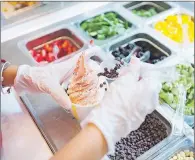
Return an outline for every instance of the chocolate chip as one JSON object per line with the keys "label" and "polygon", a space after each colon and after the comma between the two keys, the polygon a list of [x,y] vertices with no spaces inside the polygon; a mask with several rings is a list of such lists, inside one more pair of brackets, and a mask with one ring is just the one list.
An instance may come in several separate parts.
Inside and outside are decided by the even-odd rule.
{"label": "chocolate chip", "polygon": [[100,84],[100,88],[104,87],[103,86],[103,84]]}
{"label": "chocolate chip", "polygon": [[106,85],[106,82],[103,82],[104,85]]}
{"label": "chocolate chip", "polygon": [[96,74],[99,76],[100,76],[103,74],[101,73]]}
{"label": "chocolate chip", "polygon": [[104,68],[104,71],[107,72],[108,70],[108,68]]}
{"label": "chocolate chip", "polygon": [[[122,139],[120,141],[116,143],[115,147],[115,151],[114,155],[109,155],[109,158],[114,160],[117,158],[116,157],[121,160],[125,160],[126,159],[130,160],[134,160],[141,155],[154,146],[169,135],[167,135],[167,130],[165,126],[160,119],[155,116],[153,112],[152,114],[147,115],[145,120],[140,126],[137,130],[130,132],[128,136],[124,138],[120,138]],[[161,129],[163,128],[164,130]]]}
{"label": "chocolate chip", "polygon": [[105,91],[107,91],[107,88],[105,88]]}

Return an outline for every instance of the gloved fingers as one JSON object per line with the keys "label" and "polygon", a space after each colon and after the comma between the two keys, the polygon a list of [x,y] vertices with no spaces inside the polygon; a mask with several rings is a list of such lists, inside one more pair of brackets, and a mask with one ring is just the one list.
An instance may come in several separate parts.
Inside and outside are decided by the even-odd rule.
{"label": "gloved fingers", "polygon": [[[34,73],[32,73],[31,68],[33,68],[27,65],[22,65],[18,67],[18,69],[16,77],[14,81],[14,83],[13,87],[18,94],[21,94],[23,91],[33,93],[40,93],[42,92],[38,86],[38,85],[34,84],[36,83],[32,77],[33,74],[33,77],[35,77],[35,81],[36,79],[38,82],[38,78],[36,78],[36,74],[35,76]],[[42,74],[41,72],[40,74]],[[36,71],[36,68],[35,69]]]}
{"label": "gloved fingers", "polygon": [[162,86],[161,82],[157,79],[153,78],[147,78],[140,80],[138,83],[138,89],[139,91],[137,93],[140,98],[141,96],[141,104],[142,105],[138,106],[143,108],[141,110],[145,112],[149,112],[147,114],[151,113],[159,104],[159,93]]}
{"label": "gloved fingers", "polygon": [[146,72],[155,68],[156,67],[152,64],[147,63],[143,62],[141,62],[141,72],[140,70],[141,74],[142,77],[142,73],[143,75],[145,71]]}
{"label": "gloved fingers", "polygon": [[49,82],[49,85],[45,85],[45,88],[44,89],[46,93],[50,94],[55,101],[62,107],[65,109],[70,111],[71,107],[71,102],[68,96],[63,88],[60,84],[55,81],[51,82],[53,81]]}
{"label": "gloved fingers", "polygon": [[92,56],[97,56],[101,59],[104,60],[105,58],[105,54],[103,53],[104,51],[98,46],[93,46],[93,47],[88,49],[84,51],[85,53],[86,58],[87,62]]}
{"label": "gloved fingers", "polygon": [[136,78],[134,79],[139,79],[141,66],[141,63],[139,59],[133,56],[131,58],[130,64],[127,66],[122,68],[120,72],[120,76],[124,76],[130,74],[134,77]]}

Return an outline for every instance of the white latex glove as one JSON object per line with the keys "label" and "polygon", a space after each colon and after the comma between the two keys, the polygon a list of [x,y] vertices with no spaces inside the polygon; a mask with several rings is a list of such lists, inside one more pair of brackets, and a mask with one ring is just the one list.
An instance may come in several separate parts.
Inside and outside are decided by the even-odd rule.
{"label": "white latex glove", "polygon": [[32,67],[27,65],[23,65],[19,66],[16,78],[15,79],[14,88],[19,94],[23,92],[38,93],[47,93],[51,95],[56,101],[59,105],[68,110],[70,110],[71,106],[71,103],[69,98],[62,87],[61,84],[65,79],[72,75],[74,69],[77,61],[80,55],[85,51],[86,57],[90,58],[93,55],[101,55],[103,51],[98,47],[94,47],[79,53],[73,57],[65,61],[59,63],[53,64],[49,64],[45,66],[37,67]]}
{"label": "white latex glove", "polygon": [[82,127],[89,123],[95,124],[101,131],[105,138],[107,142],[109,152],[113,154],[115,143],[120,140],[121,137],[127,136],[129,132],[137,129],[145,119],[146,115],[152,112],[158,104],[158,94],[162,85],[156,81],[152,77],[145,79],[138,81],[140,72],[140,66],[141,68],[140,61],[136,58],[132,58],[129,69],[129,73],[123,76],[114,82],[110,85],[110,89],[105,96],[105,97],[100,106],[100,107],[94,109],[86,118],[81,124]]}

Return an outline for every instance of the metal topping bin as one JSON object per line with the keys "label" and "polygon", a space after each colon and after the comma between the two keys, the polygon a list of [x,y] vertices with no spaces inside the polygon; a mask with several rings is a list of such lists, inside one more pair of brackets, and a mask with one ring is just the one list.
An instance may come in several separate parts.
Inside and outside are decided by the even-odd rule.
{"label": "metal topping bin", "polygon": [[[115,7],[117,6],[111,5],[101,9],[90,12],[79,17],[80,20],[75,22],[75,26],[79,29],[81,33],[88,41],[93,40],[96,45],[100,45],[101,46],[105,45],[118,38],[124,35],[132,32],[136,27],[131,21],[123,12],[123,10],[119,7],[120,8]],[[101,25],[99,26],[100,28],[101,30],[102,24],[107,23],[109,24],[105,24],[107,27],[106,32],[108,32],[112,34],[105,38],[98,38],[96,37],[96,33],[92,32],[93,33],[89,33],[89,31],[82,29],[85,27],[81,26],[85,23],[89,23],[94,20],[98,17],[102,18],[100,17],[103,16],[103,20]],[[116,25],[115,22],[112,22],[105,18],[104,17],[105,14],[116,14],[116,18],[118,22],[116,22],[116,23],[120,22],[121,23]],[[116,30],[121,27],[121,24],[123,24],[126,23],[126,29],[122,30]],[[114,32],[118,32],[114,34],[111,33]],[[98,32],[98,34],[101,34],[99,31]],[[94,24],[90,24],[91,26]],[[114,30],[111,28],[115,28]],[[103,32],[104,32],[103,28],[102,31]],[[99,27],[98,26],[94,26],[97,27]]]}
{"label": "metal topping bin", "polygon": [[42,5],[44,5],[44,3],[40,2],[31,1],[27,2],[23,1],[19,2],[10,1],[10,2],[8,1],[6,2],[1,2],[1,11],[5,18],[8,19],[14,16],[18,16],[17,15],[27,11],[33,9]]}
{"label": "metal topping bin", "polygon": [[82,39],[76,35],[73,28],[64,27],[60,27],[60,28],[50,31],[41,35],[36,36],[23,41],[19,42],[18,47],[23,51],[25,55],[31,57],[37,65],[38,64],[43,62],[46,63],[55,62],[70,58],[79,52],[83,49],[86,48],[86,45]]}
{"label": "metal topping bin", "polygon": [[[113,55],[113,51],[118,50],[119,47],[123,47],[127,45],[128,44],[134,44],[140,48],[142,48],[139,50],[143,52],[150,51],[150,55],[149,59],[146,60],[146,62],[155,64],[153,63],[153,61],[157,61],[155,63],[156,63],[162,60],[161,57],[165,57],[164,58],[169,56],[172,54],[171,50],[166,47],[161,43],[155,39],[153,38],[149,35],[145,33],[137,33],[133,35],[115,43],[110,45],[107,50],[109,53]],[[136,49],[132,52],[137,52]]]}
{"label": "metal topping bin", "polygon": [[[181,50],[181,47],[185,47],[184,48],[189,50],[190,51],[187,51],[191,53],[191,49],[194,50],[193,47],[194,49],[194,16],[193,12],[187,10],[182,8],[178,8],[169,14],[165,14],[158,18],[159,19],[152,20],[147,22],[148,27],[149,26],[148,30],[153,30],[153,33],[157,35],[155,36],[162,37],[163,37],[164,41],[165,41],[169,42],[172,47],[174,47],[177,54],[180,54]],[[183,41],[182,36],[183,38],[183,29],[179,23],[174,23],[177,22],[177,18],[174,17],[177,15],[181,15],[181,22],[183,21],[186,25],[187,23],[187,31],[186,36],[188,39],[186,43],[186,40],[184,44],[182,41]],[[160,30],[163,30],[163,29],[167,31],[165,32],[162,33]],[[185,22],[188,18],[192,21]],[[174,35],[170,33],[175,33],[175,35]],[[165,28],[167,28],[168,26],[169,30]],[[184,20],[184,21],[182,20],[183,18]],[[160,28],[161,26],[162,28],[162,29]],[[165,22],[166,19],[166,24]],[[170,20],[170,24],[169,22]]]}
{"label": "metal topping bin", "polygon": [[[168,10],[172,8],[172,6],[165,2],[130,2],[132,3],[125,4],[124,7],[130,11],[134,13],[133,11],[137,11],[139,12],[135,13],[136,15],[141,17],[148,18],[160,13],[164,11]],[[141,11],[145,10],[147,13],[145,14]],[[151,11],[149,10],[153,9],[153,11],[149,12],[147,11]]]}
{"label": "metal topping bin", "polygon": [[162,150],[162,151],[158,156],[153,159],[155,160],[170,160],[173,156],[182,151],[184,151],[188,150],[193,152],[194,154],[194,142],[190,139],[186,137],[183,137],[183,138],[176,142],[171,143],[168,145],[167,145],[166,149]]}
{"label": "metal topping bin", "polygon": [[[115,158],[123,159],[125,157],[133,160],[135,158],[139,160],[143,160],[147,159],[166,146],[170,143],[175,142],[179,139],[179,137],[175,137],[171,135],[172,131],[172,124],[164,117],[157,111],[154,111],[150,116],[158,120],[159,121],[154,123],[158,123],[166,128],[166,132],[167,138],[166,136],[163,140],[156,142],[157,141],[151,143],[154,143],[153,146],[154,147],[149,148],[149,150],[145,150],[144,148],[144,154],[143,151],[140,147],[139,149],[137,148],[136,152],[142,153],[141,154],[141,155],[137,157],[132,157],[135,153],[131,151],[133,150],[136,145],[131,148],[132,147],[128,148],[129,147],[132,140],[128,137],[122,138],[121,141],[116,143],[116,147],[118,145],[117,150],[115,150],[116,157],[109,155],[109,156],[111,160]],[[149,141],[148,141],[149,136],[147,132],[146,135],[148,135],[144,138],[146,138],[146,142],[140,137],[139,136],[143,134],[145,134],[144,130],[143,132],[141,132],[136,135],[134,135],[133,139],[135,138],[137,139],[138,137],[138,141],[136,142],[138,145],[138,147],[140,143],[143,143],[142,149],[143,147],[145,148]],[[155,131],[156,137],[160,131]],[[118,152],[124,153],[121,156],[121,158]],[[135,131],[132,132],[137,132],[139,129]],[[152,130],[155,130],[154,126]],[[118,149],[122,148],[121,149],[121,150]],[[131,157],[130,155],[131,153]],[[149,117],[148,118],[149,120]],[[143,123],[142,124],[143,126]]]}
{"label": "metal topping bin", "polygon": [[[62,7],[67,7],[73,4],[74,4],[74,2],[70,2],[70,3],[65,5],[64,3],[60,2],[48,2],[40,1],[42,2],[36,1],[37,2],[33,1],[32,2],[28,1],[22,2],[22,1],[17,4],[19,2],[11,2],[6,1],[8,2],[1,2],[1,19],[3,19],[1,29],[5,29],[21,23],[24,22],[25,22],[34,18],[36,18],[42,15],[47,14],[52,12],[64,8]],[[26,4],[28,3],[29,5]]]}

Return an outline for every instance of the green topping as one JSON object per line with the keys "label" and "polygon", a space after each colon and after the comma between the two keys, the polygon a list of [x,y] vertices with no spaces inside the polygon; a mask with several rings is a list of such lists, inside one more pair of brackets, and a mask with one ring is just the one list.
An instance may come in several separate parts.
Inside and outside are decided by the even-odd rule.
{"label": "green topping", "polygon": [[132,26],[132,24],[120,18],[119,15],[113,12],[107,12],[109,13],[102,14],[90,19],[85,21],[81,23],[81,28],[85,31],[92,37],[99,40],[104,40],[111,37],[115,36],[115,35],[124,33],[126,30]]}
{"label": "green topping", "polygon": [[185,87],[187,95],[186,96],[186,105],[184,111],[185,115],[194,115],[194,69],[192,66],[188,65],[178,64],[176,67],[177,71],[179,74],[180,75],[178,79],[173,82],[166,82],[162,84],[162,88],[159,94],[160,100],[166,103],[172,107],[175,110],[179,102],[179,97],[178,84],[182,84]]}
{"label": "green topping", "polygon": [[132,12],[137,15],[141,17],[151,17],[157,14],[157,12],[155,8],[153,7],[149,8],[151,9],[133,9]]}

